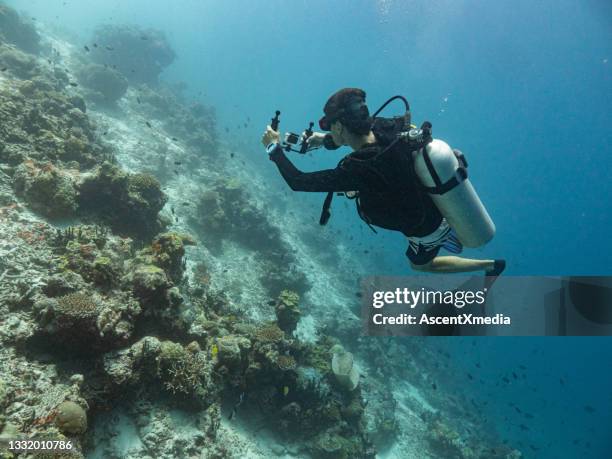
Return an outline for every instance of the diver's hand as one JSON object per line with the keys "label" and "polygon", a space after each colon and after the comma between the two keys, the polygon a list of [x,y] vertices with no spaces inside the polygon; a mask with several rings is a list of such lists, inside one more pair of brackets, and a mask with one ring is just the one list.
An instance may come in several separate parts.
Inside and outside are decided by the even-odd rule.
{"label": "diver's hand", "polygon": [[269,124],[266,128],[266,130],[262,136],[262,137],[261,141],[265,148],[266,147],[272,143],[280,143],[280,133],[276,131],[273,130]]}
{"label": "diver's hand", "polygon": [[[314,133],[307,139],[307,144],[309,148],[314,148],[322,146],[326,135],[325,133],[316,132],[312,132]],[[302,137],[304,137],[306,132],[302,132]]]}

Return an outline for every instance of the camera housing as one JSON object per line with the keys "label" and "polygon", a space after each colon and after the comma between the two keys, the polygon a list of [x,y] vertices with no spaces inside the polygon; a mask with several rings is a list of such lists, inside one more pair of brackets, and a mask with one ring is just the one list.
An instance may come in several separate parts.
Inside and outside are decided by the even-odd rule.
{"label": "camera housing", "polygon": [[300,136],[301,135],[290,132],[287,132],[285,136],[285,143],[292,144],[290,145],[295,145],[299,142],[300,138]]}

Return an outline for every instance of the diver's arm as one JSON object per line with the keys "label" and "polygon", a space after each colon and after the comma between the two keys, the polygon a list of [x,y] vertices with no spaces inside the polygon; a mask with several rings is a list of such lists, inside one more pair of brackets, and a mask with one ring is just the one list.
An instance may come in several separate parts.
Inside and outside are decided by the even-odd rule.
{"label": "diver's arm", "polygon": [[339,167],[315,172],[305,173],[297,169],[286,156],[282,148],[279,144],[271,144],[267,149],[271,161],[275,162],[281,174],[289,186],[294,191],[326,192],[333,191],[351,191],[365,188],[364,185],[359,178]]}

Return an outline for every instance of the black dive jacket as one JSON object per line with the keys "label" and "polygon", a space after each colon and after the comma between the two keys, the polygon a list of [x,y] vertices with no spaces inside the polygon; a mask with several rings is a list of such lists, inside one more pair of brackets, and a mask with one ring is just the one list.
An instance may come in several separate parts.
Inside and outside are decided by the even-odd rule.
{"label": "black dive jacket", "polygon": [[408,236],[426,236],[436,230],[442,221],[442,216],[428,194],[419,188],[408,155],[400,151],[401,144],[384,151],[384,139],[374,131],[377,142],[373,144],[367,144],[363,148],[344,157],[336,168],[307,173],[298,170],[287,157],[280,145],[270,153],[270,159],[275,162],[281,174],[292,190],[297,191],[322,192],[336,192],[359,191],[358,210],[361,217],[369,224],[390,230],[399,231]]}

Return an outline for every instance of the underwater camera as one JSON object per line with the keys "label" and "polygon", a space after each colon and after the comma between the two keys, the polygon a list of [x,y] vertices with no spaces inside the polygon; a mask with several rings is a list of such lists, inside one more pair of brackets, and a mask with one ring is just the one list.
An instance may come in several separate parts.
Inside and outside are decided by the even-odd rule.
{"label": "underwater camera", "polygon": [[[313,130],[314,122],[310,122],[308,128],[305,129],[303,135],[291,132],[286,133],[282,145],[284,150],[288,152],[291,151],[303,154],[320,147],[309,148],[307,141],[313,134]],[[275,116],[272,120],[271,125],[272,129],[278,132],[279,119],[280,111],[277,110]],[[299,142],[299,150],[291,147],[298,144]]]}

